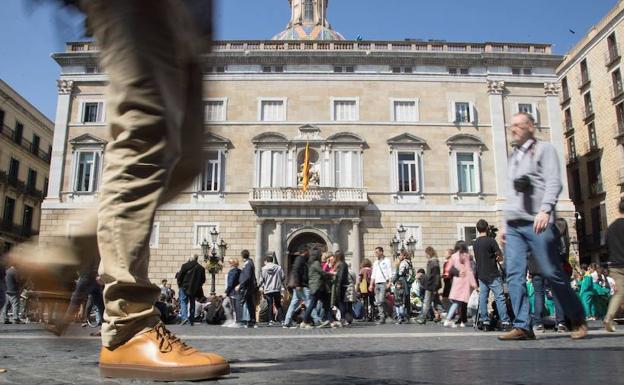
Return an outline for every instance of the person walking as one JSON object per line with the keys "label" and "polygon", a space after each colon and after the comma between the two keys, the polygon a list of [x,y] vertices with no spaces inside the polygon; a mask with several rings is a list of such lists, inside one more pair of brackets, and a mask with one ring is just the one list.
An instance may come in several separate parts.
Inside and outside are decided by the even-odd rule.
{"label": "person walking", "polygon": [[374,253],[376,259],[373,265],[371,276],[371,282],[369,286],[369,291],[374,291],[375,299],[375,304],[377,308],[379,320],[377,321],[377,325],[386,323],[386,291],[390,289],[392,274],[391,261],[385,257],[383,248],[379,246],[375,248]]}
{"label": "person walking", "polygon": [[576,339],[583,338],[588,334],[582,305],[572,289],[560,265],[560,233],[555,225],[557,200],[562,188],[560,162],[555,147],[551,144],[535,139],[535,119],[529,113],[518,113],[513,116],[511,123],[512,138],[516,147],[509,160],[507,195],[504,211],[505,221],[500,234],[505,243],[505,256],[508,288],[515,317],[512,330],[505,335],[499,336],[499,340],[519,340],[536,339],[532,329],[526,288],[527,254],[531,252],[543,278],[548,280],[553,293],[559,301],[571,326],[571,338]]}
{"label": "person walking", "polygon": [[283,328],[288,328],[293,327],[292,320],[295,310],[299,308],[303,305],[307,308],[309,306],[310,292],[308,286],[309,262],[309,249],[306,247],[295,252],[295,260],[290,270],[288,283],[288,287],[291,291],[291,300],[284,319]]}
{"label": "person walking", "polygon": [[309,278],[309,287],[311,299],[308,306],[306,303],[306,311],[303,321],[300,326],[301,329],[309,329],[313,328],[312,323],[312,314],[318,303],[322,303],[323,312],[322,321],[318,327],[321,328],[329,327],[333,318],[330,301],[331,301],[329,289],[330,291],[331,274],[325,271],[321,264],[321,251],[313,248],[310,252],[310,262],[308,274]]}
{"label": "person walking", "polygon": [[411,287],[415,280],[416,276],[409,254],[406,250],[401,250],[400,255],[399,262],[395,271],[392,282],[395,284],[400,281],[402,285],[402,295],[398,296],[395,292],[395,307],[397,302],[404,304],[404,322],[409,322],[409,318],[411,314],[410,295],[411,291]]}
{"label": "person walking", "polygon": [[347,308],[347,300],[346,296],[349,283],[349,275],[348,266],[345,260],[344,254],[341,250],[337,250],[334,255],[335,274],[332,281],[331,302],[332,306],[336,306],[340,312],[341,319],[340,322],[336,321],[331,325],[335,327],[341,327],[347,325],[346,319],[348,313],[350,316],[350,309]]}
{"label": "person walking", "polygon": [[11,324],[8,317],[9,304],[12,310],[12,316],[13,324],[19,324],[23,323],[20,318],[21,312],[21,308],[20,297],[22,289],[19,275],[15,266],[11,265],[6,271],[5,279],[6,285],[6,299],[4,307],[2,310],[2,314],[4,319],[4,324]]}
{"label": "person walking", "polygon": [[361,264],[360,270],[357,278],[356,287],[359,295],[363,303],[364,313],[364,319],[369,322],[374,320],[374,291],[370,290],[371,286],[372,267],[372,263],[369,258],[364,258]]}
{"label": "person walking", "polygon": [[[463,241],[458,241],[455,247],[455,251],[450,260],[451,266],[450,273],[453,277],[452,287],[448,297],[452,302],[448,312],[446,321],[444,323],[444,327],[465,327],[467,320],[467,304],[473,290],[477,288],[474,272],[472,268],[472,258],[469,252],[467,243]],[[458,321],[455,323],[452,322],[453,318],[458,310],[460,314]]]}
{"label": "person walking", "polygon": [[[430,309],[433,309],[436,314],[435,303],[439,301],[438,297],[438,292],[441,286],[441,277],[439,261],[435,249],[429,245],[425,250],[427,261],[424,280],[424,286],[425,294],[423,304],[422,311],[417,320],[418,324],[425,324],[429,318]],[[434,318],[438,319],[439,315]]]}
{"label": "person walking", "polygon": [[511,331],[511,322],[508,313],[504,295],[503,280],[498,265],[502,260],[502,252],[496,240],[488,235],[489,223],[483,219],[481,219],[477,222],[476,227],[478,234],[473,246],[476,263],[476,271],[479,287],[479,303],[478,326],[483,330],[487,331],[495,329],[499,325],[492,325],[488,313],[488,300],[491,291],[493,293],[499,318],[501,323],[500,327],[506,331]]}
{"label": "person walking", "polygon": [[606,314],[604,318],[604,328],[609,332],[615,332],[614,319],[621,306],[624,301],[624,198],[621,198],[618,206],[619,216],[614,222],[610,224],[607,230],[607,243],[609,259],[608,258],[609,270],[609,277],[613,278],[615,285],[615,291],[610,300]]}
{"label": "person walking", "polygon": [[243,260],[243,267],[241,271],[238,287],[237,285],[236,289],[239,293],[242,310],[243,308],[242,321],[247,328],[257,328],[256,322],[255,299],[257,291],[257,285],[255,273],[255,266],[250,257],[250,254],[248,250],[244,250],[240,253]]}
{"label": "person walking", "polygon": [[454,249],[447,249],[445,252],[445,261],[443,265],[442,274],[443,284],[442,299],[442,303],[447,312],[450,307],[449,297],[452,286],[453,277],[450,275],[451,261],[450,262],[451,257],[454,253]]}
{"label": "person walking", "polygon": [[228,262],[230,269],[227,274],[226,283],[225,296],[229,302],[229,309],[230,313],[225,315],[228,317],[228,322],[226,322],[225,326],[236,326],[240,321],[240,303],[238,294],[235,288],[239,285],[241,270],[239,267],[239,261],[235,258],[230,258]]}
{"label": "person walking", "polygon": [[188,323],[193,326],[195,320],[196,300],[204,297],[202,286],[203,286],[206,280],[205,269],[202,265],[198,263],[198,255],[194,255],[191,260],[181,266],[180,275],[180,279],[182,283],[180,290],[184,292],[188,303],[189,309],[188,317],[182,321],[182,325]]}
{"label": "person walking", "polygon": [[[282,267],[274,263],[274,256],[268,256],[261,271],[261,279],[259,285],[267,301],[269,318],[268,326],[273,326],[276,320],[280,325],[283,320],[282,297],[283,284],[285,277]],[[274,305],[277,310],[277,320],[274,318]]]}

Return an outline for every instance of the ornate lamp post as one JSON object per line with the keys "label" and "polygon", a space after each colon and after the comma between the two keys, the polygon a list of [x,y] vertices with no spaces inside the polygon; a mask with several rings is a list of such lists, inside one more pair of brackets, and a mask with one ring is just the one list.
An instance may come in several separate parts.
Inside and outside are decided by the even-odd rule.
{"label": "ornate lamp post", "polygon": [[210,296],[216,296],[216,284],[215,277],[223,268],[223,263],[225,255],[225,251],[227,250],[227,243],[222,239],[218,242],[219,233],[214,226],[210,233],[211,239],[209,243],[205,238],[201,244],[204,257],[204,261],[206,264],[206,269],[211,275],[211,289]]}
{"label": "ornate lamp post", "polygon": [[416,247],[417,242],[415,238],[411,235],[407,240],[406,237],[407,229],[401,224],[397,229],[397,235],[394,236],[390,242],[390,246],[393,251],[393,257],[396,258],[401,252],[405,251],[409,253],[413,258]]}

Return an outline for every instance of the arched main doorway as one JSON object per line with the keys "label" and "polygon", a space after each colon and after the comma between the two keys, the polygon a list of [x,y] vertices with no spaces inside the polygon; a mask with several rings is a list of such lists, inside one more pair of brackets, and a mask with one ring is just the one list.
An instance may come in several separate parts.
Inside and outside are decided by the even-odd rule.
{"label": "arched main doorway", "polygon": [[289,271],[296,257],[294,253],[302,248],[307,247],[310,249],[315,247],[323,250],[327,250],[327,244],[325,240],[319,235],[311,232],[304,232],[294,237],[288,246],[288,258],[287,262],[288,270]]}

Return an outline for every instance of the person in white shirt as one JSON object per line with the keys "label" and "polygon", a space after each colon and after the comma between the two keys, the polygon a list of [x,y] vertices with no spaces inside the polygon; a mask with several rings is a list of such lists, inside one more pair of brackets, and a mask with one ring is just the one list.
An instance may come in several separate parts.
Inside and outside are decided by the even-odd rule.
{"label": "person in white shirt", "polygon": [[375,305],[377,306],[379,315],[379,320],[376,324],[385,324],[386,312],[385,307],[386,299],[385,295],[386,291],[390,286],[390,281],[392,277],[391,261],[385,257],[384,252],[382,247],[376,247],[374,253],[377,260],[374,262],[371,277],[370,291],[374,291],[375,295]]}

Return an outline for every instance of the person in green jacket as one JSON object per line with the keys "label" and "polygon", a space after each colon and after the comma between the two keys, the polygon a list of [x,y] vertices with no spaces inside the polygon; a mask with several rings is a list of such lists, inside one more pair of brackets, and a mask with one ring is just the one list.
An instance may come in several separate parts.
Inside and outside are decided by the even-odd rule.
{"label": "person in green jacket", "polygon": [[588,266],[580,282],[579,294],[584,308],[586,319],[595,319],[595,313],[594,298],[595,294],[593,281],[592,274],[594,270],[592,266]]}
{"label": "person in green jacket", "polygon": [[303,329],[309,329],[313,328],[311,321],[312,312],[320,301],[322,304],[324,312],[322,321],[318,328],[330,327],[333,316],[331,310],[330,295],[332,274],[324,271],[320,262],[321,251],[313,248],[310,252],[310,263],[308,273],[308,285],[311,297],[310,305],[306,310],[304,320],[300,326]]}
{"label": "person in green jacket", "polygon": [[595,294],[594,299],[594,306],[595,312],[594,316],[598,319],[603,319],[606,314],[609,302],[610,296],[610,287],[604,274],[604,269],[600,266],[596,269],[597,277],[597,281],[593,283],[593,290]]}

